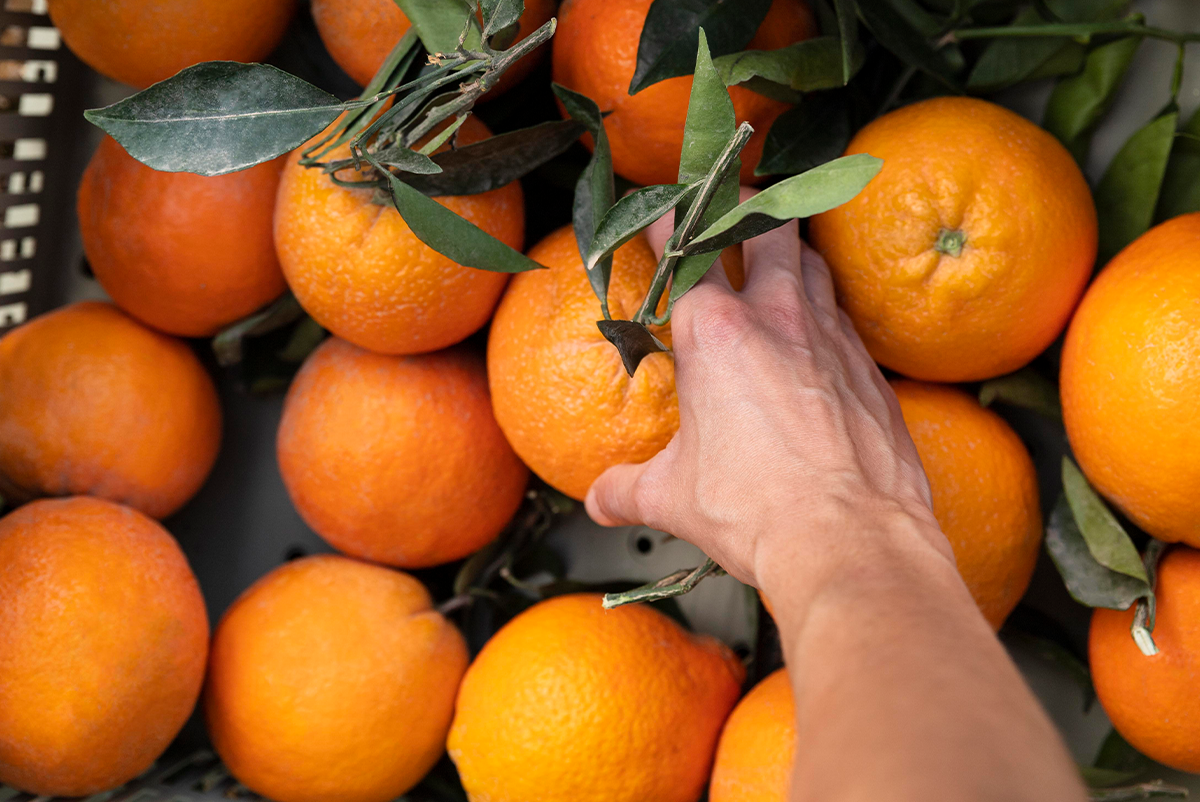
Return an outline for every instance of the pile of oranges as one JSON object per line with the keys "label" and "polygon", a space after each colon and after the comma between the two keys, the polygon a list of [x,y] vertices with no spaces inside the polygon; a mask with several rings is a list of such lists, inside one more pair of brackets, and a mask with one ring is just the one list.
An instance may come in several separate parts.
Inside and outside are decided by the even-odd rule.
{"label": "pile of oranges", "polygon": [[[43,315],[0,339],[0,496],[15,509],[0,520],[0,781],[39,795],[86,796],[135,778],[165,750],[200,701],[214,747],[238,781],[277,802],[385,802],[408,792],[447,751],[475,802],[688,801],[785,800],[796,742],[791,686],[782,668],[742,696],[745,668],[729,648],[643,605],[603,611],[597,596],[576,593],[539,602],[501,628],[472,660],[463,637],[409,570],[445,564],[475,553],[499,536],[524,498],[530,474],[577,500],[608,466],[649,459],[673,438],[679,419],[671,353],[649,355],[631,378],[594,323],[602,316],[569,228],[554,231],[528,251],[546,269],[513,277],[462,267],[419,241],[396,211],[288,157],[216,179],[155,172],[104,140],[78,188],[79,219],[89,263],[113,303],[84,302]],[[830,264],[841,304],[891,382],[931,483],[934,509],[980,612],[997,631],[1026,591],[1041,546],[1042,508],[1033,461],[1012,427],[959,385],[1021,369],[1063,335],[1061,403],[1069,441],[1088,479],[1129,521],[1174,546],[1160,565],[1156,657],[1143,657],[1127,633],[1132,612],[1097,610],[1089,646],[1097,693],[1122,735],[1154,759],[1200,772],[1200,705],[1190,691],[1200,654],[1200,372],[1200,215],[1181,216],[1150,231],[1110,262],[1093,282],[1098,224],[1088,185],[1067,151],[1043,129],[984,100],[940,97],[896,110],[862,128],[847,150],[883,158],[883,171],[855,200],[811,220],[809,238]],[[331,336],[310,355],[288,391],[277,441],[279,471],[299,515],[339,553],[293,560],[261,578],[225,612],[211,635],[201,590],[181,550],[160,522],[191,499],[212,469],[222,440],[221,408],[211,375],[184,337],[208,337],[288,291]],[[670,78],[632,97],[627,93],[650,0],[527,1],[519,37],[558,15],[552,63],[555,80],[596,100],[604,111],[616,172],[636,183],[672,183],[677,171],[691,77]],[[171,2],[50,0],[50,12],[72,50],[103,74],[141,88],[200,60],[260,60],[277,44],[294,12],[294,0]],[[392,0],[313,0],[313,15],[326,48],[350,76],[364,84],[409,25]],[[525,247],[525,197],[517,182],[477,195],[436,199],[510,246]],[[658,259],[640,236],[616,251],[608,300],[614,318],[629,318],[642,302]],[[750,48],[779,49],[819,33],[804,0],[775,0]],[[750,182],[766,130],[786,106],[743,88],[731,89],[736,115],[758,131],[745,152],[743,179]],[[461,145],[492,135],[472,116],[457,134]],[[486,355],[463,341],[488,326]],[[523,63],[493,94],[529,75]],[[654,330],[669,347],[670,324]]]}

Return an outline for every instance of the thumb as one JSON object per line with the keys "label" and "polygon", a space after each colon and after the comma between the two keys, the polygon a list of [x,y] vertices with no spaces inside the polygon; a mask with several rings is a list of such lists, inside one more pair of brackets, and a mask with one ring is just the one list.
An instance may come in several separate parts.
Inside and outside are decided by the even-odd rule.
{"label": "thumb", "polygon": [[620,464],[607,469],[590,487],[585,500],[585,506],[589,515],[597,524],[608,527],[641,524],[645,523],[638,509],[636,488],[649,463],[640,464]]}

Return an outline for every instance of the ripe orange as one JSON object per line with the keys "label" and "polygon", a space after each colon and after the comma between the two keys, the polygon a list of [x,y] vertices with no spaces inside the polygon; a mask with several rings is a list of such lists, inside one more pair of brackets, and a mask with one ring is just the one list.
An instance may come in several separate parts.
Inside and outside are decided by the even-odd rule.
{"label": "ripe orange", "polygon": [[338,556],[322,555],[286,563],[258,581],[227,610],[214,636],[205,701],[208,726],[215,748],[234,776],[251,789],[279,802],[386,802],[404,793],[422,778],[442,754],[458,685],[469,659],[462,635],[435,610],[423,585],[407,574]]}
{"label": "ripe orange", "polygon": [[709,791],[709,802],[787,802],[796,746],[795,708],[792,689],[785,669],[779,669],[765,678],[741,700],[725,724],[718,746]]}
{"label": "ripe orange", "polygon": [[914,379],[949,382],[985,379],[1018,369],[1047,347],[1063,330],[1089,277],[1097,247],[1096,214],[1088,186],[1071,156],[1049,133],[1015,114],[987,101],[962,97],[945,97],[916,103],[883,116],[863,128],[850,143],[846,154],[869,153],[884,160],[882,172],[852,201],[810,220],[810,238],[829,263],[840,300],[874,359]]}
{"label": "ripe orange", "polygon": [[192,337],[213,335],[222,327],[255,311],[284,292],[286,285],[275,254],[272,231],[273,211],[282,159],[225,176],[213,177],[155,171],[129,156],[115,140],[105,137],[91,160],[81,182],[77,207],[87,259],[97,279],[117,304],[140,321],[167,333]]}
{"label": "ripe orange", "polygon": [[1093,613],[1089,641],[1089,661],[1096,693],[1113,725],[1130,744],[1150,758],[1183,771],[1200,773],[1200,698],[1196,693],[1196,677],[1200,670],[1200,553],[1189,548],[1176,546],[1167,552],[1160,564],[1156,588],[1157,604],[1153,637],[1160,654],[1144,656],[1129,633],[1135,610],[1096,609]]}
{"label": "ripe orange", "polygon": [[985,618],[998,630],[1026,590],[1038,558],[1042,531],[1036,472],[1025,446],[1002,418],[957,388],[907,381],[893,382],[905,421],[929,479],[935,515],[953,549],[959,571]]}
{"label": "ripe orange", "polygon": [[203,61],[222,60],[257,62],[266,58],[282,38],[295,9],[296,0],[258,0],[252,3],[236,0],[49,0],[49,14],[55,26],[59,28],[68,47],[93,69],[110,78],[140,88],[167,79],[184,68]]}
{"label": "ripe orange", "polygon": [[208,644],[208,621],[200,589],[179,546],[160,525],[132,509],[97,499],[78,497],[29,503],[0,520],[0,784],[7,783],[39,796],[85,796],[118,786],[148,769],[182,727],[194,708],[203,680]]}
{"label": "ripe orange", "polygon": [[[275,219],[275,242],[284,273],[299,302],[322,326],[352,343],[379,353],[408,354],[439,350],[460,341],[487,323],[508,280],[508,275],[460,266],[421,242],[392,207],[371,203],[372,191],[338,187],[321,170],[301,167],[298,152],[289,159],[280,184]],[[514,248],[521,249],[524,235],[523,195],[518,181],[489,192],[470,196],[440,197],[436,200]],[[491,136],[484,125],[472,115],[459,130],[458,142],[465,145]],[[344,149],[330,158],[345,157],[349,151]]]}
{"label": "ripe orange", "polygon": [[603,610],[600,595],[580,594],[559,597],[539,603],[508,623],[487,643],[464,677],[447,745],[471,802],[695,802],[707,780],[720,728],[737,699],[744,669],[729,649],[711,637],[691,635],[661,613],[642,605]]}
{"label": "ripe orange", "polygon": [[451,561],[474,552],[496,537],[520,505],[529,472],[516,456],[493,418],[483,359],[462,349],[405,357],[374,354],[335,338],[325,342],[307,361],[289,390],[278,437],[278,460],[288,492],[304,520],[334,547],[353,556],[403,567],[423,567]]}
{"label": "ripe orange", "polygon": [[182,342],[143,327],[109,304],[85,301],[41,316],[0,338],[0,491],[10,502],[48,495],[90,494],[127,504],[153,517],[162,518],[177,510],[199,489],[215,461],[220,444],[221,414],[213,382],[190,349]]}
{"label": "ripe orange", "polygon": [[1091,483],[1142,528],[1159,539],[1200,547],[1200,430],[1196,429],[1200,416],[1200,214],[1190,214],[1170,220],[1143,235],[1112,260],[1090,287],[1071,324],[1063,348],[1060,379],[1064,419],[1073,451]]}
{"label": "ripe orange", "polygon": [[[595,326],[602,317],[599,302],[591,289],[571,230],[565,227],[549,235],[529,252],[530,257],[550,269],[517,274],[496,312],[488,343],[488,373],[496,419],[519,457],[545,481],[569,496],[582,500],[592,482],[607,468],[618,463],[645,461],[666,446],[678,428],[678,407],[674,384],[674,365],[671,355],[659,352],[645,358],[632,378],[627,375],[618,353]],[[630,318],[640,306],[657,263],[649,244],[639,236],[620,248],[615,254],[608,301],[613,318]],[[659,339],[670,346],[670,326],[655,330]]]}
{"label": "ripe orange", "polygon": [[[394,0],[313,0],[312,13],[322,40],[334,59],[342,69],[361,85],[368,84],[393,48],[410,27],[409,21]],[[557,0],[526,0],[524,12],[519,21],[518,39],[524,38],[547,22],[554,14]],[[509,67],[488,97],[494,97],[526,77],[536,65],[538,50]]]}
{"label": "ripe orange", "polygon": [[[559,25],[553,43],[553,80],[594,100],[602,110],[611,112],[605,121],[615,172],[639,184],[667,184],[677,180],[684,128],[692,83],[691,75],[672,78],[653,84],[635,95],[627,94],[635,70],[640,37],[652,0],[565,0],[560,10]],[[738,123],[749,122],[756,130],[741,154],[741,181],[752,183],[770,125],[789,105],[756,93],[740,85],[729,88]],[[776,50],[817,35],[817,26],[809,7],[801,0],[775,0],[747,49]]]}

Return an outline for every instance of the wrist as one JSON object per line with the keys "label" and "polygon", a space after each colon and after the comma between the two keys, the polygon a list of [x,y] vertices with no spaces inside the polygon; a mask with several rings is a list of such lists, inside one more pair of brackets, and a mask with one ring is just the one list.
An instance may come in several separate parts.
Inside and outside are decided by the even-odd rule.
{"label": "wrist", "polygon": [[909,585],[947,577],[959,582],[952,549],[928,509],[908,510],[898,503],[889,501],[876,504],[866,502],[838,505],[822,514],[773,528],[769,536],[761,538],[755,556],[755,575],[760,589],[771,602],[778,619],[802,614],[817,601],[836,596],[854,596],[898,583]]}

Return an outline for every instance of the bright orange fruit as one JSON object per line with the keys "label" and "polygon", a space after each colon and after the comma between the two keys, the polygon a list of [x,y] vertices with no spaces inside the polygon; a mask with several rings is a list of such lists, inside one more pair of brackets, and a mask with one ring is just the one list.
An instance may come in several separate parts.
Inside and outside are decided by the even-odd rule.
{"label": "bright orange fruit", "polygon": [[724,726],[718,746],[709,789],[709,802],[787,802],[796,746],[795,707],[791,685],[785,669],[780,668],[759,682],[737,705]]}
{"label": "bright orange fruit", "polygon": [[720,728],[737,699],[745,670],[730,650],[711,637],[691,635],[666,616],[642,604],[604,611],[599,594],[560,596],[537,604],[508,623],[486,645],[464,676],[447,745],[471,802],[695,802],[706,784]]}
{"label": "bright orange fruit", "polygon": [[810,220],[810,238],[830,266],[840,300],[874,359],[911,378],[947,382],[985,379],[1016,370],[1049,346],[1066,325],[1091,273],[1097,247],[1097,216],[1087,183],[1069,153],[1048,132],[998,105],[967,97],[942,97],[909,105],[880,117],[857,133],[846,154],[868,153],[884,160],[880,174],[852,201]]}
{"label": "bright orange fruit", "polygon": [[159,524],[130,508],[98,499],[76,497],[32,502],[0,519],[0,781],[39,796],[85,796],[114,788],[144,772],[171,742],[192,712],[201,688],[208,650],[208,620],[198,584],[176,542]]}
{"label": "bright orange fruit", "polygon": [[1090,482],[1137,524],[1159,539],[1200,546],[1200,391],[1200,213],[1178,217],[1150,230],[1120,253],[1104,268],[1085,296],[1071,324],[1063,348],[1060,381],[1064,419],[1073,451]]}
{"label": "bright orange fruit", "polygon": [[278,435],[278,460],[288,492],[305,521],[334,547],[353,556],[403,567],[423,567],[462,558],[498,536],[520,504],[529,472],[516,456],[493,418],[483,358],[461,349],[404,357],[374,354],[335,338],[325,342],[309,357],[289,390]]}
{"label": "bright orange fruit", "polygon": [[[559,13],[559,25],[553,41],[553,80],[594,100],[603,111],[611,111],[604,121],[616,172],[639,184],[669,184],[677,180],[685,124],[692,83],[691,75],[659,81],[634,95],[627,94],[636,66],[640,38],[652,0],[564,0]],[[789,106],[738,85],[729,88],[738,123],[749,122],[756,130],[741,154],[741,182],[751,184],[770,125]],[[801,0],[775,0],[747,49],[770,50],[782,48],[817,35],[817,26],[809,7]]]}
{"label": "bright orange fruit", "polygon": [[293,561],[276,569],[249,588],[224,615],[214,636],[205,699],[208,728],[215,748],[234,776],[251,789],[279,802],[387,802],[405,793],[429,771],[443,753],[458,685],[469,659],[462,635],[435,610],[423,585],[408,574],[338,556],[322,555]]}

